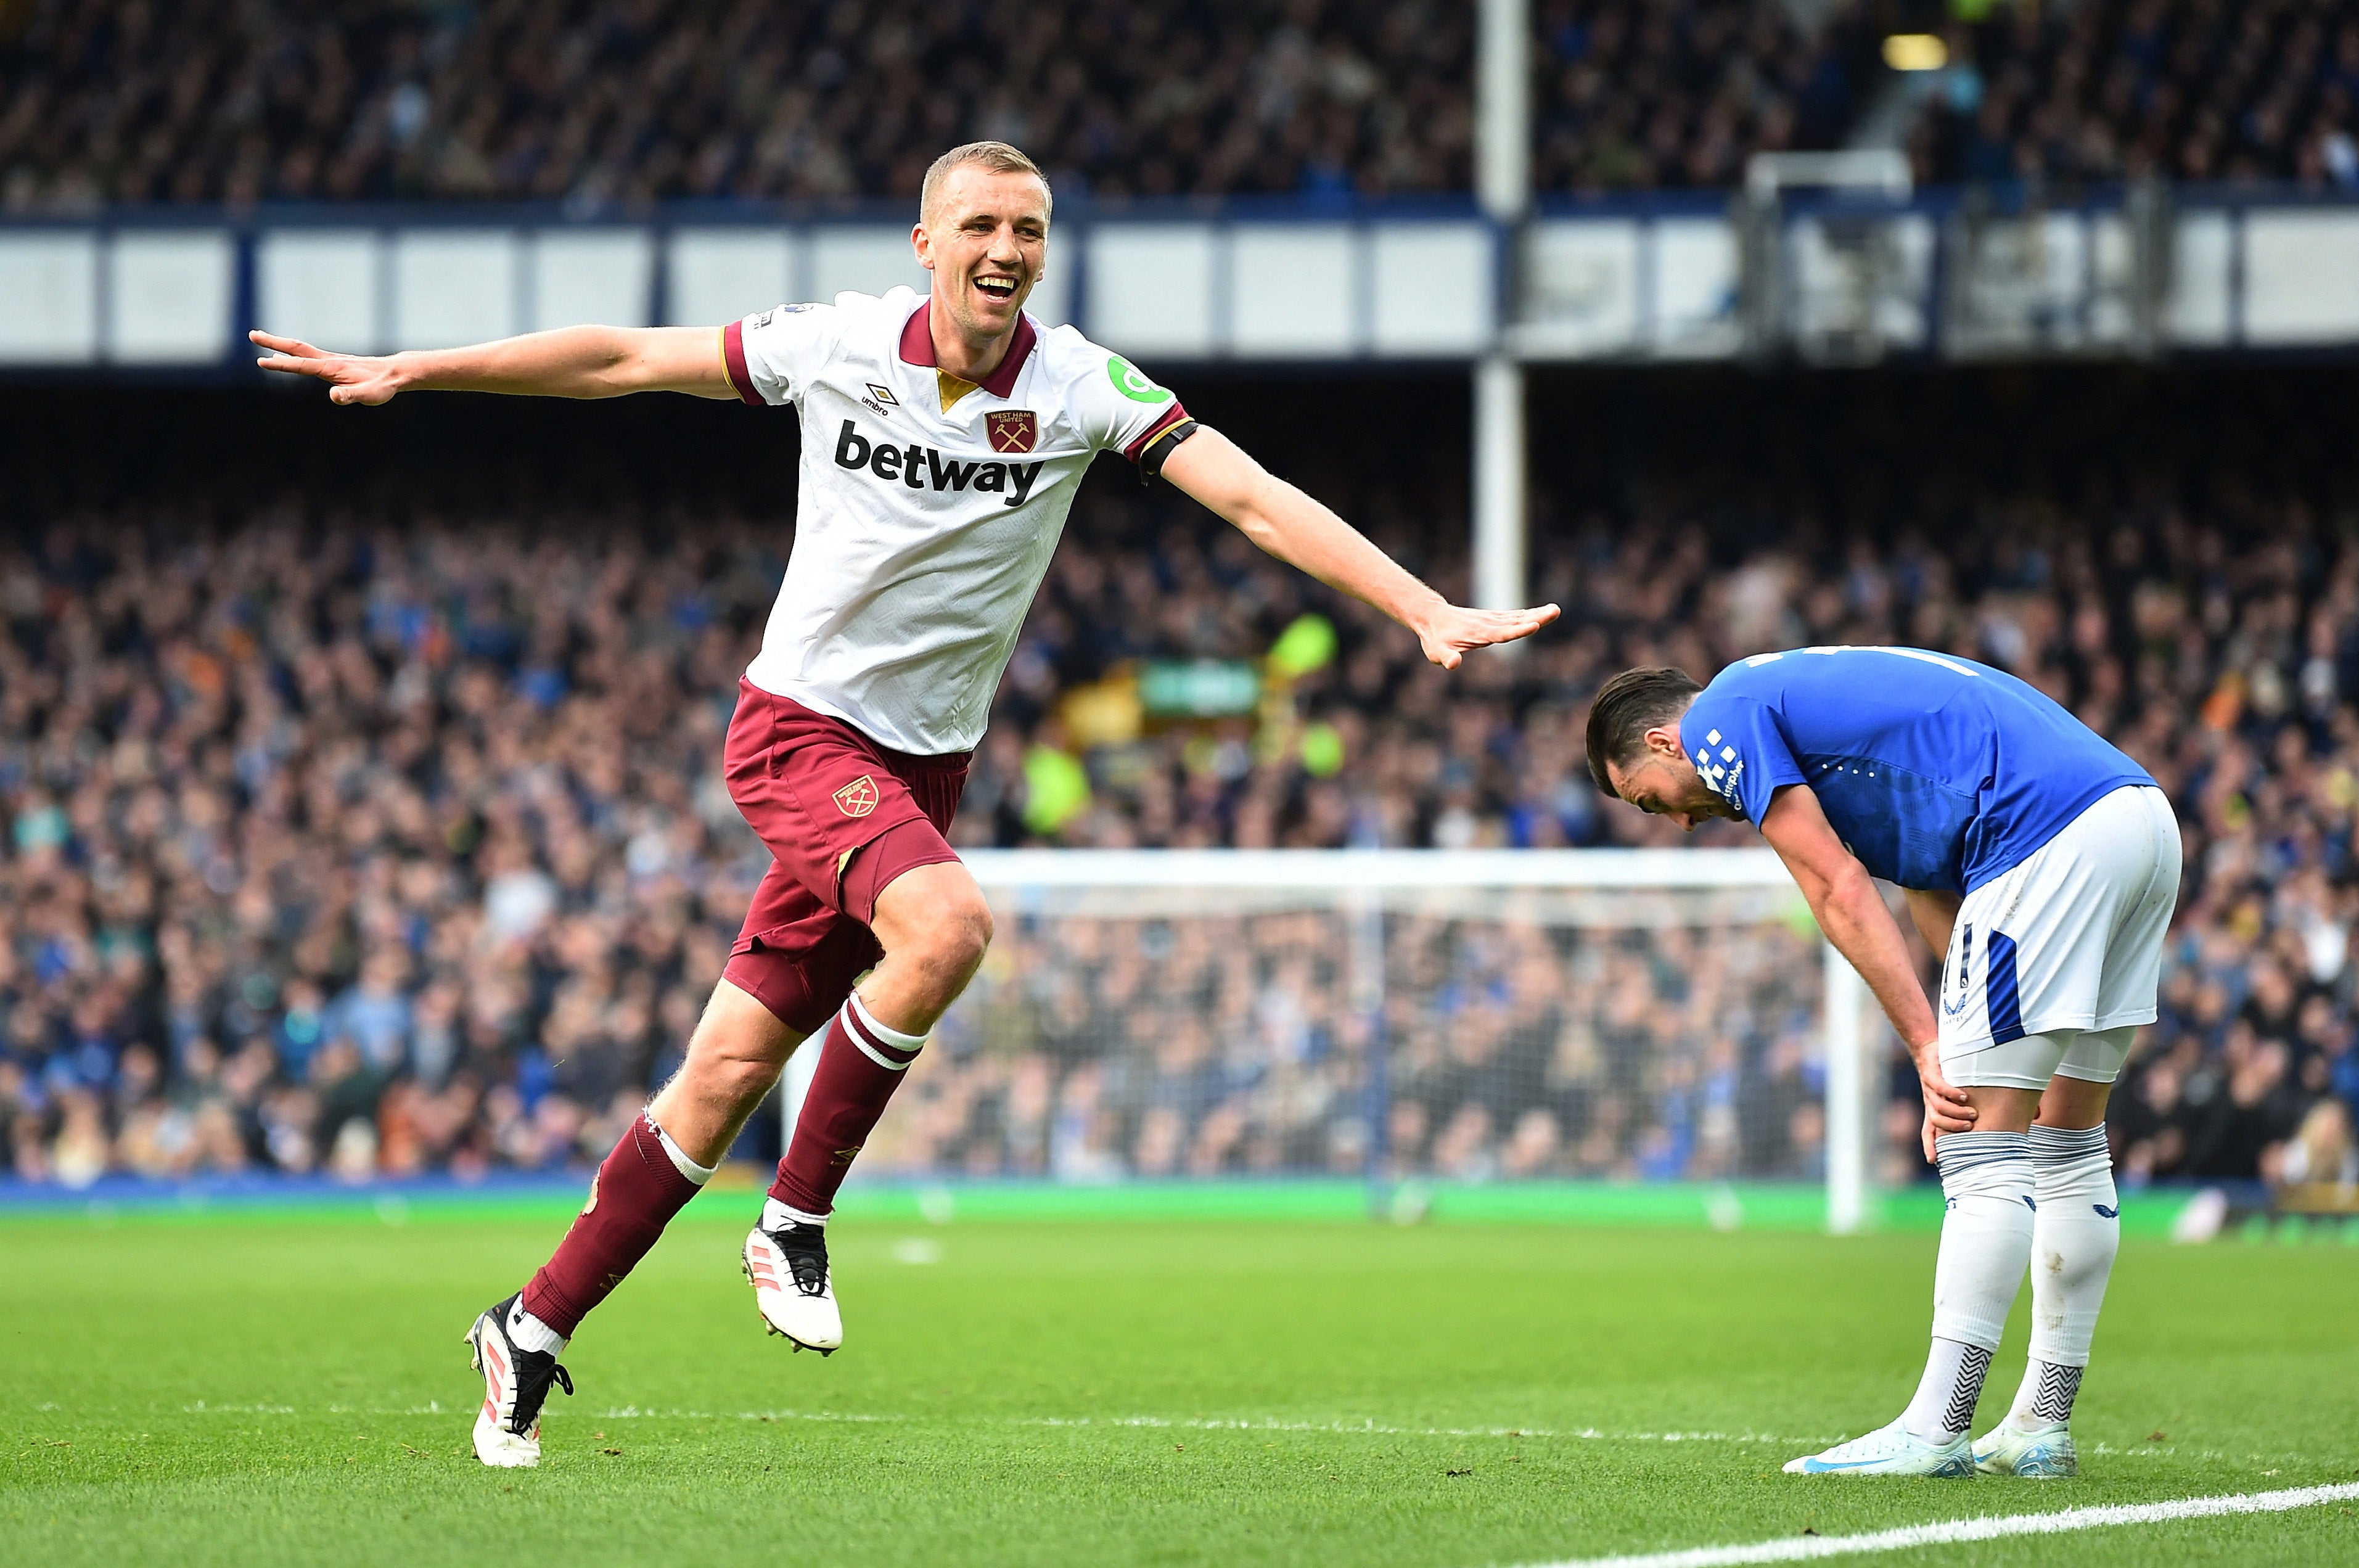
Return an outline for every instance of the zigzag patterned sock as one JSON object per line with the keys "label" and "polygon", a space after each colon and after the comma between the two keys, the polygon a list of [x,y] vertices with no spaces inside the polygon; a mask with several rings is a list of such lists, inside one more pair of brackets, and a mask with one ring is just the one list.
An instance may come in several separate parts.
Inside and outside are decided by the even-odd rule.
{"label": "zigzag patterned sock", "polygon": [[2029,1410],[2033,1423],[2039,1426],[2069,1422],[2084,1368],[2035,1360],[2029,1369],[2038,1381]]}
{"label": "zigzag patterned sock", "polygon": [[1929,1442],[1946,1443],[1969,1431],[1993,1354],[1989,1349],[1951,1340],[1935,1338],[1919,1388],[1902,1421],[1912,1434]]}

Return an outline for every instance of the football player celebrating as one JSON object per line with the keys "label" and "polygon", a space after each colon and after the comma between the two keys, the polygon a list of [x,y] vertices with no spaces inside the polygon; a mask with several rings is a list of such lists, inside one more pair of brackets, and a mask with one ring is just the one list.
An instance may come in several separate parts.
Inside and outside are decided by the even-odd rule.
{"label": "football player celebrating", "polygon": [[1453,670],[1470,649],[1527,637],[1556,617],[1556,606],[1494,613],[1450,605],[1335,515],[1191,419],[1169,391],[1070,327],[1044,329],[1023,310],[1046,262],[1052,198],[1036,165],[1013,146],[982,141],[946,152],[927,173],[911,242],[931,288],[772,309],[719,329],[576,327],[448,351],[355,357],[257,332],[262,368],[321,378],[337,404],[380,404],[405,391],[456,389],[588,398],[660,389],[799,410],[801,437],[795,545],[761,648],[742,681],[723,762],[731,795],[774,857],[680,1067],[601,1165],[584,1207],[548,1263],[517,1292],[482,1314],[467,1335],[486,1387],[473,1441],[485,1465],[537,1464],[540,1412],[568,1340],[708,1178],[800,1041],[821,1033],[818,1066],[743,1262],[765,1323],[798,1346],[830,1354],[843,1341],[824,1236],[837,1188],[938,1019],[976,971],[994,931],[986,899],[945,839],[990,703],[1086,467],[1108,449],[1194,497],[1271,552],[1414,630],[1429,659]]}
{"label": "football player celebrating", "polygon": [[[1797,1474],[2070,1476],[2078,1467],[2068,1423],[2120,1236],[2104,1108],[2137,1026],[2155,1020],[2161,953],[2179,892],[2181,845],[2171,804],[2146,771],[2039,691],[2003,671],[1948,655],[1905,648],[1815,648],[1743,659],[1701,688],[1677,669],[1633,669],[1607,682],[1593,702],[1587,735],[1588,763],[1601,789],[1688,829],[1711,817],[1753,822],[1798,881],[1822,931],[1865,979],[1916,1061],[1924,1096],[1923,1146],[1945,1189],[1929,1362],[1905,1414],[1884,1429],[1784,1466]],[[1984,1375],[2028,1263],[2035,1257],[2030,1363],[2009,1414],[1978,1443],[1967,1437]],[[1944,960],[1938,1021],[1873,877],[1898,884],[1919,932]]]}

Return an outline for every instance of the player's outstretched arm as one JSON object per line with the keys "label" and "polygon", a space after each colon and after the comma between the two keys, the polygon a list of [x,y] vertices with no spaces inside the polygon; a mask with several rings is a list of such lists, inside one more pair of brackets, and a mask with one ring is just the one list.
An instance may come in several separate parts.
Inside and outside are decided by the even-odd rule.
{"label": "player's outstretched arm", "polygon": [[329,384],[331,400],[340,404],[378,405],[407,390],[461,390],[584,398],[610,397],[640,391],[667,390],[715,398],[734,398],[722,356],[718,329],[695,327],[631,328],[576,326],[447,350],[411,351],[379,356],[335,354],[298,340],[255,331],[248,337],[266,353],[255,362],[264,370],[311,376]]}
{"label": "player's outstretched arm", "polygon": [[1483,611],[1454,606],[1389,558],[1337,515],[1295,486],[1274,476],[1217,430],[1205,429],[1170,452],[1161,468],[1161,476],[1239,528],[1262,550],[1377,609],[1417,634],[1430,661],[1454,670],[1469,649],[1521,639],[1559,617],[1556,604],[1513,611]]}
{"label": "player's outstretched arm", "polygon": [[1972,1130],[1976,1114],[1964,1093],[1943,1077],[1936,1043],[1938,1030],[1930,1002],[1920,986],[1901,931],[1864,866],[1843,845],[1809,786],[1792,783],[1778,789],[1760,825],[1764,838],[1786,864],[1827,938],[1864,979],[1917,1063],[1927,1113],[1922,1136],[1926,1159],[1932,1160],[1935,1134]]}

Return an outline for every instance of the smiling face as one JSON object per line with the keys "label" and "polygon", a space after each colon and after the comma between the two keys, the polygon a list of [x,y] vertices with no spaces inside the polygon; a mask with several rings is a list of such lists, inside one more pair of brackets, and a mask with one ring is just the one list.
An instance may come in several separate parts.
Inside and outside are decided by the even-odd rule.
{"label": "smiling face", "polygon": [[979,163],[965,163],[949,170],[912,234],[919,259],[933,275],[931,296],[961,335],[972,340],[996,337],[1013,331],[1026,299],[1043,271],[1049,219],[1049,196],[1044,181],[1028,172],[1000,172]]}
{"label": "smiling face", "polygon": [[1661,815],[1690,833],[1707,819],[1738,820],[1737,809],[1709,788],[1685,752],[1675,723],[1647,729],[1643,735],[1644,750],[1628,763],[1607,762],[1607,778],[1620,799],[1655,815]]}

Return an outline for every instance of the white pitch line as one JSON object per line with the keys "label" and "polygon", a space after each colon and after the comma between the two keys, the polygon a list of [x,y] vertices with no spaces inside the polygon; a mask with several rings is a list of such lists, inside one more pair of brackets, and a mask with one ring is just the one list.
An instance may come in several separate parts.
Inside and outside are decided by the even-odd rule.
{"label": "white pitch line", "polygon": [[1854,1554],[1923,1549],[2018,1536],[2055,1534],[2101,1528],[2162,1523],[2212,1517],[2280,1512],[2359,1498],[2359,1484],[2349,1483],[2264,1492],[2174,1499],[2157,1503],[2082,1508],[2047,1513],[1975,1518],[1838,1537],[1808,1536],[1757,1542],[1528,1564],[1524,1568],[1733,1568],[1737,1565],[1801,1562]]}

